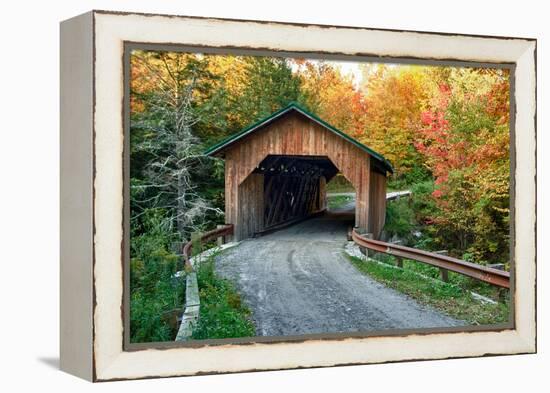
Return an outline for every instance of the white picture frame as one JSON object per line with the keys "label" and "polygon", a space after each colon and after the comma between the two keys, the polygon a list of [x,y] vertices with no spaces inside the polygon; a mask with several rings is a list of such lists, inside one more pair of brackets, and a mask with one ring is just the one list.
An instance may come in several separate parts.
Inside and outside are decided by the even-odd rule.
{"label": "white picture frame", "polygon": [[[61,369],[91,381],[98,381],[268,370],[526,353],[536,353],[536,39],[491,37],[333,26],[307,25],[178,16],[92,11],[61,23]],[[125,43],[256,50],[291,53],[312,53],[348,56],[358,56],[419,62],[463,62],[508,64],[514,66],[513,128],[517,137],[513,138],[514,171],[512,175],[513,221],[513,323],[511,327],[497,330],[478,330],[331,339],[310,339],[292,342],[249,343],[197,346],[173,346],[162,348],[126,348],[124,338],[124,240],[123,236],[124,180],[124,50]]]}

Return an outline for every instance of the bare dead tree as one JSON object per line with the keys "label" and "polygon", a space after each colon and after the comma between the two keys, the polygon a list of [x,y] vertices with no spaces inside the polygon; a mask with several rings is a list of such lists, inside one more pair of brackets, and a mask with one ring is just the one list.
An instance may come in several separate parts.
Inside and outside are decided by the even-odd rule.
{"label": "bare dead tree", "polygon": [[134,147],[135,151],[145,152],[150,159],[145,171],[146,184],[136,184],[131,186],[140,190],[136,194],[145,196],[136,202],[148,206],[162,208],[169,212],[166,225],[175,225],[183,240],[189,238],[191,232],[203,229],[204,218],[207,213],[224,214],[221,210],[213,207],[197,192],[197,188],[192,179],[192,175],[198,171],[206,159],[201,153],[198,139],[193,132],[193,128],[200,122],[204,120],[205,106],[199,103],[203,80],[204,67],[201,63],[201,59],[193,55],[173,53],[158,53],[153,56],[145,52],[134,54],[135,60],[147,72],[143,73],[144,82],[154,86],[154,91],[147,96],[147,109],[142,115],[132,119],[132,128],[146,130],[148,137],[141,141]]}

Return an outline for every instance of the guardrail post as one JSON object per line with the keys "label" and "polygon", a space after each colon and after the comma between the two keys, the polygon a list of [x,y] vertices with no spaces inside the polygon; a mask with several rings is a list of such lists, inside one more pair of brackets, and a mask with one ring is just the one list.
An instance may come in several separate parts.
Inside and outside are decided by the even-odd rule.
{"label": "guardrail post", "polygon": [[350,226],[351,227],[348,227],[347,235],[347,239],[348,241],[352,241],[353,240],[352,237],[352,232],[354,228]]}
{"label": "guardrail post", "polygon": [[198,232],[192,232],[190,237],[191,247],[190,252],[188,256],[190,261],[192,257],[194,255],[200,254],[202,251],[202,241],[201,236],[202,236],[201,232],[196,231]]}
{"label": "guardrail post", "polygon": [[509,290],[504,288],[499,288],[498,291],[498,299],[502,302],[506,302],[508,293],[509,293]]}
{"label": "guardrail post", "polygon": [[396,266],[400,268],[403,268],[403,259],[400,257],[394,256],[395,259],[396,257]]}
{"label": "guardrail post", "polygon": [[[225,237],[226,236],[222,235],[217,238],[217,245],[220,246],[224,244],[225,242]],[[219,229],[225,227],[225,225],[217,225],[217,229]]]}
{"label": "guardrail post", "polygon": [[448,276],[448,270],[443,268],[440,268],[440,278],[443,282],[447,282],[449,281]]}
{"label": "guardrail post", "polygon": [[[441,281],[446,282],[450,281],[449,280],[448,275],[448,270],[443,268],[439,268],[440,272],[440,277]],[[441,250],[439,251],[435,251],[436,254],[443,255],[448,255],[448,251],[446,250]]]}
{"label": "guardrail post", "polygon": [[[368,259],[369,255],[370,257],[374,256],[374,252],[372,251],[369,252],[369,249],[365,248],[365,252],[364,253]],[[363,235],[366,239],[367,238],[372,240],[373,238],[373,234],[371,233],[366,233]]]}
{"label": "guardrail post", "polygon": [[[353,227],[352,231],[354,231],[358,234],[361,235],[365,233],[365,230],[362,228],[356,226],[354,227]],[[366,248],[359,245],[358,246],[360,251],[363,255],[367,255],[367,250]]]}

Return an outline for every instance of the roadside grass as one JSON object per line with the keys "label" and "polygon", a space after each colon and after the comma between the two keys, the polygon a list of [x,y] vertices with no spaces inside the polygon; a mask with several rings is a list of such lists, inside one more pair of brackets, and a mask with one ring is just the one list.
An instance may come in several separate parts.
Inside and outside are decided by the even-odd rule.
{"label": "roadside grass", "polygon": [[[501,290],[497,287],[463,275],[453,272],[448,272],[448,282],[469,291],[472,291],[496,301],[502,301]],[[403,260],[403,268],[438,280],[440,276],[440,270],[436,267],[424,264],[420,262],[409,260]]]}
{"label": "roadside grass", "polygon": [[196,268],[200,300],[200,313],[199,320],[193,332],[192,339],[214,339],[244,337],[255,336],[255,328],[250,318],[251,311],[242,303],[241,298],[234,286],[229,280],[219,277],[215,272],[215,259],[218,253],[208,257],[197,264]]}
{"label": "roadside grass", "polygon": [[328,198],[328,206],[329,210],[331,209],[335,209],[343,206],[353,200],[353,197],[346,195],[332,195],[334,196],[329,195]]}
{"label": "roadside grass", "polygon": [[368,275],[377,281],[409,296],[422,303],[433,307],[456,319],[463,320],[473,325],[483,325],[507,322],[509,317],[509,301],[500,301],[496,304],[484,303],[473,297],[468,288],[463,287],[452,282],[448,283],[423,277],[419,273],[431,277],[433,272],[426,273],[409,269],[412,263],[419,266],[419,263],[404,261],[404,269],[397,268],[387,263],[379,263],[369,260],[365,260],[345,254],[353,265],[362,273]]}
{"label": "roadside grass", "polygon": [[[495,301],[502,301],[502,291],[506,291],[494,286],[454,272],[448,271],[448,283],[459,287],[467,291],[472,291]],[[440,269],[436,267],[420,262],[412,260],[403,259],[403,268],[418,274],[429,277],[436,280],[440,280]],[[390,255],[380,253],[376,253],[374,259],[381,262],[394,266],[396,265],[396,258]]]}

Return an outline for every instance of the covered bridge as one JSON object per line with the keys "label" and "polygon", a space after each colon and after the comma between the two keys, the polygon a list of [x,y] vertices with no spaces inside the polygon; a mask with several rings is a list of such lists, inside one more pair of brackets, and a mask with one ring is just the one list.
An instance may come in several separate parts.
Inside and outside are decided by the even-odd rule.
{"label": "covered bridge", "polygon": [[356,192],[355,225],[368,231],[378,238],[384,224],[386,203],[386,175],[392,172],[392,167],[384,157],[297,105],[293,103],[208,149],[207,155],[225,158],[225,221],[235,225],[235,236],[237,240],[250,237],[259,232],[324,211],[327,207],[326,184],[339,172],[352,184]]}

